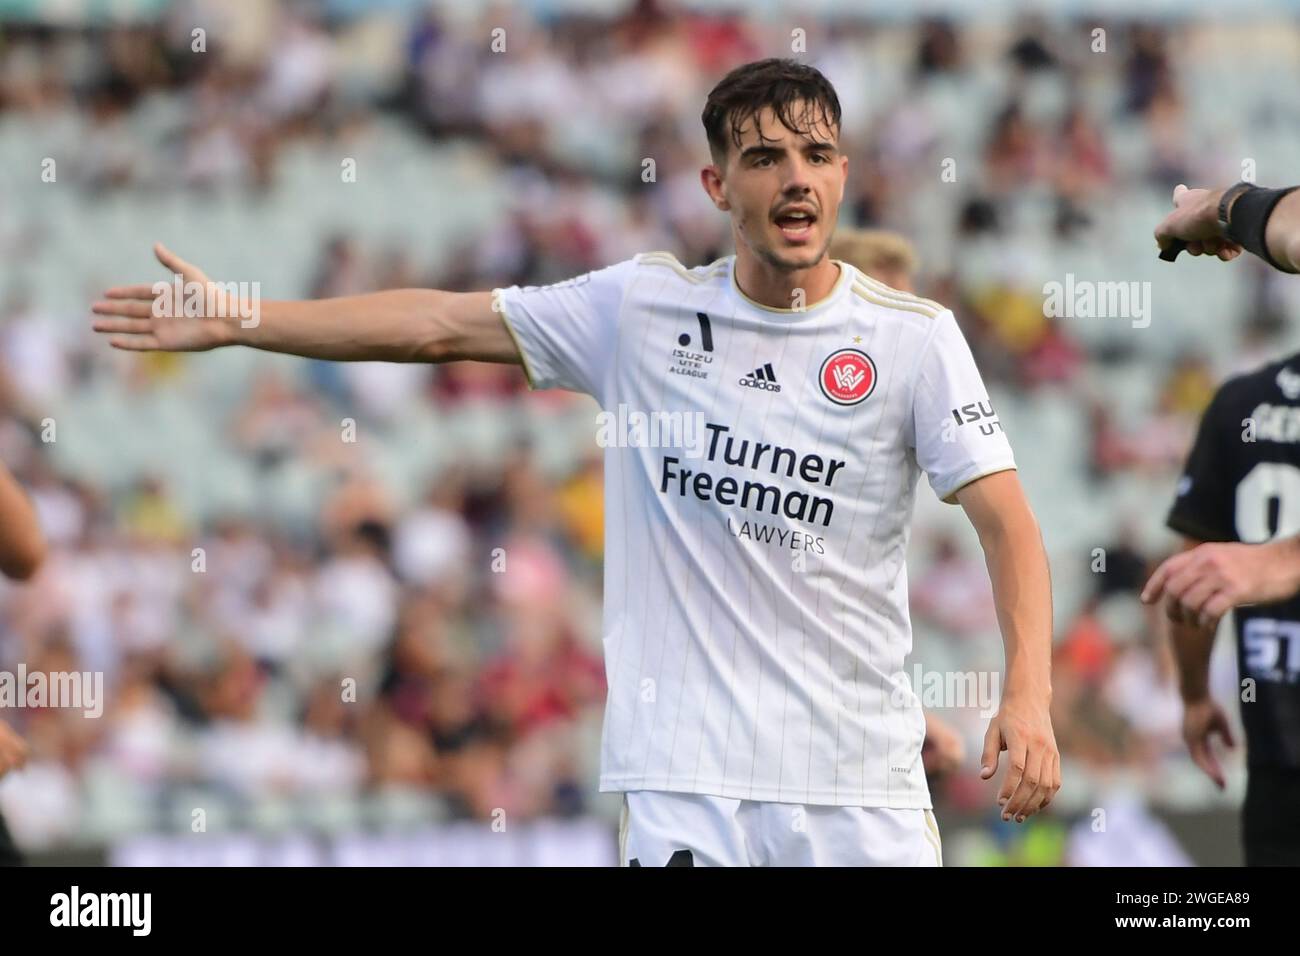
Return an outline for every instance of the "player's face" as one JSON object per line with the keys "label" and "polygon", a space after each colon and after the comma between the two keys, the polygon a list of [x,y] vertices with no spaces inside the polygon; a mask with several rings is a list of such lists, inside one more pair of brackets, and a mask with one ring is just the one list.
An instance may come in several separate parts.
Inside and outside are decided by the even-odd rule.
{"label": "player's face", "polygon": [[[803,134],[790,131],[769,107],[760,113],[757,128],[750,117],[740,131],[741,144],[729,149],[725,168],[715,180],[706,169],[705,185],[719,207],[731,213],[738,246],[742,242],[757,258],[780,270],[798,270],[813,267],[826,255],[844,192],[848,159],[838,151],[838,129],[819,116]],[[801,105],[797,103],[792,115],[802,118]]]}

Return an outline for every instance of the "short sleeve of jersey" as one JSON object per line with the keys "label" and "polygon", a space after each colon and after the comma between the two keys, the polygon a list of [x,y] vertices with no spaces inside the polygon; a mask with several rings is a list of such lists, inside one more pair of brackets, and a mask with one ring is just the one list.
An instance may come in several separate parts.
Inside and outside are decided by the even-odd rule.
{"label": "short sleeve of jersey", "polygon": [[1235,541],[1234,515],[1235,497],[1228,461],[1241,424],[1231,422],[1231,408],[1222,387],[1203,414],[1196,438],[1177,486],[1176,497],[1166,522],[1172,530],[1202,541]]}
{"label": "short sleeve of jersey", "polygon": [[625,288],[631,276],[634,260],[626,261],[547,286],[516,286],[494,289],[494,308],[499,310],[519,350],[531,390],[557,388],[586,393],[602,401],[603,382],[614,353],[618,319]]}
{"label": "short sleeve of jersey", "polygon": [[950,309],[935,318],[937,325],[923,350],[913,392],[913,435],[917,461],[938,497],[947,503],[956,504],[955,492],[963,486],[985,475],[1016,468],[1010,444],[994,411],[970,349]]}

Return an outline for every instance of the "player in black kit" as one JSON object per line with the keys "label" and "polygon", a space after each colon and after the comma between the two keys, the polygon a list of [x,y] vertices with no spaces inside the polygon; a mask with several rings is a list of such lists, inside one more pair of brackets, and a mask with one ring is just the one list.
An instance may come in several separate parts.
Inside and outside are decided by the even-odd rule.
{"label": "player in black kit", "polygon": [[[1300,533],[1300,358],[1299,354],[1224,383],[1206,410],[1166,523],[1185,537],[1188,549],[1204,542],[1241,542],[1254,544]],[[1234,613],[1248,769],[1247,795],[1243,809],[1243,840],[1247,865],[1300,865],[1300,596],[1276,603],[1241,606]],[[1181,604],[1169,605],[1184,704],[1184,735],[1194,760],[1222,789],[1224,776],[1208,743],[1216,733],[1232,744],[1227,718],[1208,693],[1208,666],[1215,630],[1207,617],[1195,617],[1186,609],[1202,607],[1212,595],[1188,592]],[[1211,589],[1212,581],[1195,587]]]}

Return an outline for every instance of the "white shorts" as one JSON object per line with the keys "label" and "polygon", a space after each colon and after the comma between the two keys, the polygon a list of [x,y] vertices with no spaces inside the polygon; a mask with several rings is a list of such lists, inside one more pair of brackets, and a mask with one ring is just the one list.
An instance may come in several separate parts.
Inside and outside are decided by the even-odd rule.
{"label": "white shorts", "polygon": [[791,804],[743,800],[691,793],[642,790],[625,793],[620,822],[619,853],[622,866],[942,866],[941,842],[932,810]]}

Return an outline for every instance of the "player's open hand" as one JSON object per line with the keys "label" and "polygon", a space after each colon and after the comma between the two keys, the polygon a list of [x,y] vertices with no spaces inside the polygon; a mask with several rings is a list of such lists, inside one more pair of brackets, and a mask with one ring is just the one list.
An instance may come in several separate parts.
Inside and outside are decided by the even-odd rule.
{"label": "player's open hand", "polygon": [[0,778],[4,777],[9,771],[19,769],[25,765],[28,755],[28,749],[26,744],[18,734],[4,722],[0,720]]}
{"label": "player's open hand", "polygon": [[1218,224],[1218,205],[1222,192],[1198,188],[1193,190],[1181,184],[1174,189],[1172,200],[1175,208],[1156,228],[1155,237],[1160,249],[1164,251],[1177,241],[1187,242],[1186,251],[1194,256],[1213,255],[1224,261],[1230,261],[1241,254],[1242,247],[1221,236]]}
{"label": "player's open hand", "polygon": [[[241,309],[233,294],[221,283],[214,283],[197,267],[180,258],[159,243],[153,249],[159,261],[173,276],[155,283],[112,287],[105,291],[105,299],[93,303],[92,311],[98,315],[111,317],[93,321],[94,331],[109,335],[109,344],[118,349],[138,351],[205,351],[228,343],[231,337],[230,322],[239,320]],[[176,275],[181,278],[181,295],[177,294]]]}
{"label": "player's open hand", "polygon": [[1228,748],[1234,747],[1234,742],[1227,715],[1217,703],[1207,697],[1202,700],[1185,704],[1183,722],[1183,735],[1193,761],[1222,790],[1226,786],[1224,774],[1218,760],[1210,746],[1210,739],[1216,735],[1220,736]]}
{"label": "player's open hand", "polygon": [[1050,719],[1047,702],[1020,696],[1004,695],[999,711],[993,718],[985,735],[981,774],[981,779],[990,780],[997,771],[1000,752],[1007,751],[1008,765],[998,798],[1003,820],[1020,822],[1049,805],[1061,786],[1060,757]]}
{"label": "player's open hand", "polygon": [[1255,545],[1236,543],[1204,543],[1169,558],[1155,570],[1140,596],[1145,603],[1152,604],[1164,597],[1167,616],[1176,623],[1213,627],[1229,609],[1245,604],[1269,603],[1290,598],[1300,587],[1300,577],[1296,569],[1300,559],[1295,553],[1295,543],[1287,540]]}

